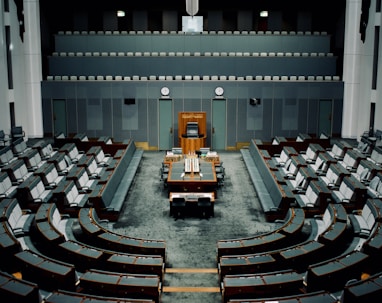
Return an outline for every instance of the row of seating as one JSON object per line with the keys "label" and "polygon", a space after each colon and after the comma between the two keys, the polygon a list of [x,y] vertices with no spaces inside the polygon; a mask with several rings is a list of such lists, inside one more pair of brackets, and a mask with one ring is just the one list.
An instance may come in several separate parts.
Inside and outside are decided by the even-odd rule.
{"label": "row of seating", "polygon": [[198,57],[203,56],[207,57],[212,56],[228,56],[233,57],[235,56],[240,57],[244,56],[249,57],[249,56],[258,57],[285,57],[318,57],[331,57],[335,55],[330,52],[326,53],[322,52],[317,53],[317,52],[278,52],[202,52],[140,52],[138,51],[134,52],[130,51],[128,52],[53,52],[51,56],[60,56],[64,57],[69,56],[73,57],[74,56],[80,57],[85,56],[89,57],[92,56],[113,57],[117,56],[121,57],[128,56],[134,56],[138,57],[142,56],[147,57],[152,56],[156,57],[158,56],[162,57],[171,56],[193,56]]}
{"label": "row of seating", "polygon": [[[132,182],[133,177],[138,168],[143,150],[137,149],[134,143],[118,143],[108,144],[102,141],[91,142],[77,138],[57,139],[57,147],[53,148],[51,143],[42,141],[30,146],[20,137],[11,144],[0,149],[1,161],[1,182],[0,195],[7,198],[18,197],[26,207],[36,210],[39,203],[53,201],[59,205],[61,211],[76,215],[79,208],[93,204],[103,211],[102,214],[111,218],[117,218],[123,205],[124,198]],[[120,182],[125,175],[127,182]],[[80,152],[76,146],[82,144]]]}
{"label": "row of seating", "polygon": [[[284,230],[278,228],[271,233],[276,240],[272,243],[265,240],[268,233],[264,235],[253,236],[251,246],[248,238],[248,244],[239,250],[235,246],[236,242],[246,244],[244,239],[228,240],[222,240],[218,241],[218,267],[221,281],[226,274],[253,274],[259,272],[265,272],[274,271],[282,269],[294,268],[297,272],[305,272],[312,261],[324,260],[335,255],[342,250],[345,243],[347,223],[347,216],[343,205],[329,204],[324,214],[312,220],[306,218],[302,209],[292,209],[299,214],[296,219],[294,219],[292,224],[299,227],[292,227],[295,233],[291,234],[286,234]],[[304,234],[301,229],[307,225],[311,226],[309,234]]]}
{"label": "row of seating", "polygon": [[[279,186],[285,186],[294,193],[294,205],[301,207],[312,214],[322,213],[329,201],[343,203],[349,209],[361,208],[366,200],[369,183],[381,169],[380,163],[382,154],[380,148],[376,146],[367,154],[343,141],[334,142],[330,148],[320,148],[314,144],[302,147],[302,142],[285,142],[279,145],[258,143],[252,142],[248,152],[242,152],[253,156],[248,161],[254,160],[257,164],[256,169],[260,169],[263,174],[270,177],[261,181],[270,187],[275,183]],[[262,206],[268,210],[272,207],[280,208],[277,200],[272,204],[269,198],[264,197]],[[376,178],[372,184],[374,189],[369,190],[370,193],[378,187],[379,182]],[[255,187],[262,185],[257,180],[253,180]],[[268,189],[276,200],[275,193]],[[251,167],[248,171],[254,171]],[[378,195],[378,191],[373,194]]]}
{"label": "row of seating", "polygon": [[[254,285],[246,282],[247,276],[260,276],[264,281],[268,272],[281,276],[283,270],[291,268],[303,273],[303,292],[307,294],[325,291],[341,294],[331,297],[344,302],[358,302],[351,299],[345,300],[345,291],[341,291],[352,278],[355,285],[362,284],[360,276],[364,273],[377,275],[381,268],[373,265],[382,246],[380,235],[382,199],[364,193],[373,178],[379,179],[381,169],[379,147],[373,145],[373,141],[363,141],[364,145],[353,146],[341,141],[324,147],[316,143],[311,143],[305,148],[284,138],[276,138],[273,144],[265,145],[258,140],[254,140],[260,147],[257,152],[267,165],[277,182],[285,180],[289,187],[293,182],[292,171],[297,171],[296,178],[300,172],[299,178],[306,178],[295,182],[294,194],[301,192],[310,196],[324,196],[321,203],[326,207],[324,212],[320,211],[310,213],[310,206],[297,208],[304,212],[306,224],[310,227],[310,235],[299,243],[274,250],[270,245],[269,251],[240,255],[223,255],[219,258],[222,262],[218,267],[233,280],[228,296],[224,283],[224,274],[221,278],[221,286],[227,302],[263,302],[251,298],[258,297]],[[359,194],[355,200],[362,201],[350,207],[346,201],[335,201],[333,192],[344,186],[352,187],[350,191]],[[271,291],[260,296],[277,300],[278,296]],[[301,289],[297,289],[291,297],[298,302]],[[373,290],[365,290],[365,298],[376,296]],[[311,167],[319,158],[321,163],[317,165],[315,172]],[[244,158],[251,154],[248,150],[242,153]],[[292,203],[289,209],[298,207],[298,203]],[[241,294],[251,287],[250,294]],[[254,173],[251,180],[258,182]],[[253,167],[247,166],[250,175]],[[282,297],[289,294],[282,292]],[[263,188],[254,184],[255,188]],[[262,198],[268,198],[261,194]]]}
{"label": "row of seating", "polygon": [[196,75],[176,75],[158,76],[152,75],[148,76],[140,76],[136,75],[130,76],[125,76],[99,75],[95,76],[89,75],[90,76],[79,75],[81,76],[73,75],[70,76],[66,75],[51,75],[47,76],[47,81],[110,81],[114,80],[119,81],[138,81],[157,80],[161,81],[176,80],[194,80],[201,81],[199,80],[224,81],[241,81],[245,80],[250,81],[256,80],[257,81],[340,81],[340,77],[335,75],[313,75],[309,76],[299,75],[281,75],[283,76],[275,75],[258,75],[236,76],[232,75],[228,76],[224,75],[202,75],[204,76]]}
{"label": "row of seating", "polygon": [[13,126],[11,129],[9,134],[5,133],[4,130],[0,130],[0,145],[3,146],[10,145],[11,142],[19,138],[21,138],[25,137],[25,133],[21,126]]}
{"label": "row of seating", "polygon": [[[41,205],[36,213],[32,233],[33,241],[39,249],[39,251],[50,257],[73,264],[78,272],[84,272],[90,268],[95,268],[108,271],[138,274],[148,274],[157,275],[162,282],[164,271],[164,257],[158,254],[154,250],[148,253],[143,249],[137,254],[130,253],[129,245],[125,245],[123,250],[118,247],[114,248],[112,242],[108,243],[108,249],[93,245],[90,245],[76,239],[70,238],[66,234],[66,230],[68,223],[68,217],[60,213],[55,203],[47,203]],[[137,247],[134,251],[138,251]]]}
{"label": "row of seating", "polygon": [[[1,256],[8,259],[9,263],[2,263],[0,270],[5,270],[10,273],[19,272],[23,277],[14,288],[8,289],[9,283],[1,283],[0,291],[7,298],[17,298],[16,302],[41,302],[42,294],[39,290],[56,292],[63,290],[75,296],[75,293],[84,298],[91,295],[79,294],[79,292],[99,293],[99,300],[105,300],[112,294],[101,287],[107,280],[110,285],[110,277],[117,274],[121,276],[118,280],[129,279],[123,283],[115,282],[115,286],[109,285],[115,290],[121,288],[121,293],[115,296],[134,298],[127,301],[148,302],[154,301],[159,303],[159,297],[164,270],[164,258],[159,255],[154,255],[152,250],[149,254],[141,255],[126,253],[127,244],[119,251],[111,250],[115,247],[115,242],[108,244],[109,250],[96,247],[69,238],[67,231],[71,229],[69,216],[60,213],[55,203],[41,203],[35,214],[21,209],[17,199],[2,199],[0,203],[2,230],[1,235]],[[90,268],[94,271],[104,274],[93,280],[94,276],[88,281]],[[14,293],[21,290],[26,290],[20,293]],[[93,290],[97,285],[98,291]],[[109,240],[104,239],[104,244]],[[33,301],[27,301],[33,297]]]}
{"label": "row of seating", "polygon": [[[240,35],[248,35],[246,34],[255,35],[262,35],[266,34],[267,35],[271,34],[278,35],[310,35],[325,35],[329,34],[325,31],[281,31],[242,31],[204,31],[199,34],[224,34],[231,35],[229,34]],[[109,34],[117,35],[121,34],[124,35],[128,34],[132,35],[139,34],[187,34],[186,32],[180,31],[165,31],[167,30],[159,31],[108,31],[109,30],[101,31],[73,31],[68,30],[64,31],[58,31],[58,35],[96,35],[94,34],[103,35],[111,35]],[[196,33],[190,33],[193,35]]]}
{"label": "row of seating", "polygon": [[[287,290],[283,289],[283,284],[295,281],[289,274],[292,270],[294,275],[302,274],[298,279],[301,286],[291,291],[298,297],[303,293],[307,294],[324,291],[329,291],[337,294],[338,298],[344,296],[343,288],[351,281],[357,280],[358,284],[362,274],[366,273],[376,275],[381,271],[381,267],[374,265],[378,258],[382,243],[380,236],[382,199],[369,199],[364,208],[355,215],[363,219],[351,219],[354,215],[346,213],[345,208],[340,204],[330,204],[327,209],[317,230],[313,232],[314,239],[309,238],[298,244],[264,252],[240,255],[228,255],[220,257],[219,270],[224,274],[220,276],[222,293],[224,297],[224,301],[235,302],[234,298],[269,297],[269,300],[274,300],[280,290],[282,296],[293,295]],[[364,239],[357,231],[359,225],[353,221],[369,220],[370,231]],[[269,290],[265,290],[264,284],[268,279],[268,275],[277,276],[280,280],[274,285],[269,285]],[[346,228],[351,228],[352,239],[347,239]],[[370,242],[374,242],[371,249]],[[340,302],[354,302],[350,300]],[[310,222],[320,222],[310,220]]]}

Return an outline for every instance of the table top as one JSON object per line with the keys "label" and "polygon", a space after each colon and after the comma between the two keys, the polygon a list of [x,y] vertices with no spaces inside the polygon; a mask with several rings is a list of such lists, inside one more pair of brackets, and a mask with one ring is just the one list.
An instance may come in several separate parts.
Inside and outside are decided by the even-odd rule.
{"label": "table top", "polygon": [[194,201],[197,202],[199,197],[207,197],[211,199],[211,203],[215,201],[215,196],[213,192],[170,192],[169,198],[170,202],[171,202],[173,198],[176,198],[181,197],[185,198],[186,202],[190,202]]}
{"label": "table top", "polygon": [[209,181],[216,181],[216,177],[215,168],[212,162],[208,162],[200,161],[199,168],[199,172],[195,172],[187,173],[184,172],[184,161],[180,162],[172,162],[170,165],[168,178],[167,182],[178,181],[198,182]]}

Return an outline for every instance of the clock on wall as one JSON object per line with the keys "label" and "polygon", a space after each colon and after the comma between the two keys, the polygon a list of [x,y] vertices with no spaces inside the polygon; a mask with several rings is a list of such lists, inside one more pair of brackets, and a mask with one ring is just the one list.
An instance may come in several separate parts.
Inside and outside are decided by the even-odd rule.
{"label": "clock on wall", "polygon": [[217,87],[216,86],[215,91],[216,96],[222,96],[224,92],[224,89],[221,87]]}
{"label": "clock on wall", "polygon": [[161,91],[162,96],[168,96],[170,92],[169,88],[167,87],[163,87],[162,86]]}

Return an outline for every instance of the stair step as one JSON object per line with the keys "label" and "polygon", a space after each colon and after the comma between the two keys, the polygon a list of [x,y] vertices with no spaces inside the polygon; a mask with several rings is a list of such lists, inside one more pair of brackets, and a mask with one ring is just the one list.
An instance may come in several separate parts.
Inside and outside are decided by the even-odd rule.
{"label": "stair step", "polygon": [[178,287],[164,286],[162,290],[163,293],[176,292],[213,292],[218,293],[220,292],[220,288],[218,287],[182,287],[180,286]]}
{"label": "stair step", "polygon": [[216,268],[165,268],[165,273],[209,273],[216,274],[218,273],[218,269]]}

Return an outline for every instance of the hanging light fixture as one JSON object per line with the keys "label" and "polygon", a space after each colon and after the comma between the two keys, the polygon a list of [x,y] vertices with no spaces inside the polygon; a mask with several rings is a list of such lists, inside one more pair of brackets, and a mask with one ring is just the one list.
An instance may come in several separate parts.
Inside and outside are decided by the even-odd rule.
{"label": "hanging light fixture", "polygon": [[125,11],[121,10],[118,10],[117,13],[117,17],[125,17]]}
{"label": "hanging light fixture", "polygon": [[192,16],[196,15],[199,9],[199,0],[186,0],[186,12],[191,16]]}

